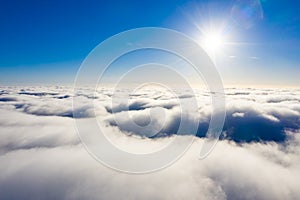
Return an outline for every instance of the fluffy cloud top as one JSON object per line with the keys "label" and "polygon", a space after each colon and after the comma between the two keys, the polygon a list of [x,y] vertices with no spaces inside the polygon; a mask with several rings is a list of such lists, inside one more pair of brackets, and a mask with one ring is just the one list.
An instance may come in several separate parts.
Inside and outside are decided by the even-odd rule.
{"label": "fluffy cloud top", "polygon": [[[0,92],[0,199],[118,199],[122,198],[135,199],[300,199],[300,173],[300,90],[264,89],[226,89],[226,106],[227,116],[222,137],[211,154],[204,160],[198,160],[200,150],[210,118],[209,93],[199,90],[196,94],[200,108],[192,108],[186,113],[180,113],[179,102],[167,94],[154,91],[131,95],[131,99],[128,105],[110,105],[112,95],[110,90],[102,89],[95,94],[91,91],[84,90],[79,94],[73,95],[70,88],[60,87],[1,87]],[[118,146],[134,151],[139,149],[146,150],[160,148],[175,136],[181,114],[191,124],[200,123],[195,142],[182,158],[171,166],[155,173],[136,175],[120,173],[103,166],[95,160],[87,153],[77,137],[72,117],[72,98],[77,98],[81,105],[76,108],[81,114],[81,118],[97,116],[106,126],[106,131]],[[156,137],[147,138],[147,133],[128,125],[133,120],[142,126],[153,120],[153,125],[162,128]],[[152,108],[162,108],[164,115],[151,115],[152,119],[148,118]],[[192,97],[183,92],[180,97],[186,102]],[[94,99],[96,110],[87,103],[87,99]],[[123,117],[127,112],[131,118]],[[116,123],[115,117],[122,123]],[[121,158],[119,162],[127,162]]]}

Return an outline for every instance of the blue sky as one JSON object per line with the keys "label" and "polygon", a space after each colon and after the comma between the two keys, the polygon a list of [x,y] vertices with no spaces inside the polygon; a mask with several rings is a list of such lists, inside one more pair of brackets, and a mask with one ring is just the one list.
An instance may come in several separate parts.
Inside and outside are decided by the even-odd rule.
{"label": "blue sky", "polygon": [[226,84],[247,85],[262,85],[299,86],[300,58],[300,1],[263,0],[229,1],[186,1],[182,0],[162,1],[149,0],[143,1],[33,1],[13,1],[0,1],[0,83],[4,84],[65,83],[71,83],[82,61],[94,47],[107,38],[120,32],[133,28],[155,26],[169,28],[183,32],[196,40],[204,35],[200,29],[209,27],[218,28],[225,23],[223,32],[226,38],[226,42],[215,57],[217,67]]}

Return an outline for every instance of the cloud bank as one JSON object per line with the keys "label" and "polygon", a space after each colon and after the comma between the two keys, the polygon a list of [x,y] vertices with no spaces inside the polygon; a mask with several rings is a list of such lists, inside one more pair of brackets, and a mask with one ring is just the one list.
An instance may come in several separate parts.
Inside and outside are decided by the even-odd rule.
{"label": "cloud bank", "polygon": [[[204,161],[198,158],[210,117],[211,111],[208,92],[199,90],[196,95],[200,108],[192,108],[181,116],[177,100],[175,100],[168,94],[156,90],[132,94],[128,105],[110,105],[112,92],[104,88],[95,93],[84,88],[80,94],[73,95],[71,89],[66,87],[0,87],[0,199],[118,199],[122,198],[135,199],[300,199],[300,173],[300,90],[294,89],[226,89],[227,118],[222,139],[211,154]],[[200,123],[195,142],[182,158],[169,167],[154,173],[139,175],[120,173],[103,166],[91,157],[84,148],[77,137],[72,116],[72,98],[79,98],[80,106],[75,108],[81,112],[79,120],[96,115],[106,126],[106,131],[118,146],[133,151],[146,151],[159,148],[168,143],[175,135],[180,117],[184,117],[191,124]],[[160,133],[154,137],[147,137],[147,133],[130,126],[129,120],[133,120],[142,126],[154,120],[153,126],[160,127]],[[152,119],[148,118],[152,108],[161,108],[165,115],[151,115]],[[190,96],[183,92],[180,98],[187,103]],[[87,103],[87,99],[94,99],[96,110]],[[115,116],[123,123],[116,124]],[[124,113],[129,113],[130,119],[126,118]],[[188,134],[184,137],[194,137]]]}

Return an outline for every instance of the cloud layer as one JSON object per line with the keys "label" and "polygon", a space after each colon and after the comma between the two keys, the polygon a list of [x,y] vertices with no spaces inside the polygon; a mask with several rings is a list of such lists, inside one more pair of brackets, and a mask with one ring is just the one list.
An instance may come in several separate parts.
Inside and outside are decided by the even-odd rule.
{"label": "cloud layer", "polygon": [[[227,117],[222,137],[211,154],[204,160],[198,159],[211,113],[209,93],[202,89],[196,92],[199,108],[191,108],[185,113],[180,113],[179,102],[171,94],[154,90],[131,94],[129,104],[111,104],[112,91],[104,88],[95,93],[85,89],[74,97],[69,87],[0,87],[0,199],[119,199],[125,197],[129,199],[300,199],[300,173],[300,90],[294,89],[226,89],[226,105]],[[91,157],[81,144],[76,133],[72,116],[72,97],[80,101],[80,106],[73,108],[81,113],[79,120],[96,115],[106,126],[106,133],[121,148],[125,148],[129,151],[146,151],[160,148],[173,139],[182,116],[192,125],[195,123],[200,124],[195,142],[182,158],[168,168],[154,173],[139,175],[120,173],[103,166]],[[146,131],[129,125],[134,121],[143,127],[152,121],[153,126],[160,130],[159,134],[149,138]],[[188,103],[191,96],[182,91],[180,97],[183,103]],[[95,110],[87,103],[89,99],[93,99],[96,105]],[[157,115],[152,108],[161,108]],[[119,162],[127,162],[121,158]]]}

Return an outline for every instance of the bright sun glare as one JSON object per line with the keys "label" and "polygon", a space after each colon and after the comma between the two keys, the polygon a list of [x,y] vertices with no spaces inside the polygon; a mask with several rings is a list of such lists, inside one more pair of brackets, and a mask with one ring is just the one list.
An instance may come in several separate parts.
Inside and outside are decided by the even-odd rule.
{"label": "bright sun glare", "polygon": [[210,33],[206,35],[205,35],[202,41],[203,46],[208,53],[211,54],[216,54],[216,53],[221,51],[224,45],[224,39],[220,34],[216,33]]}

